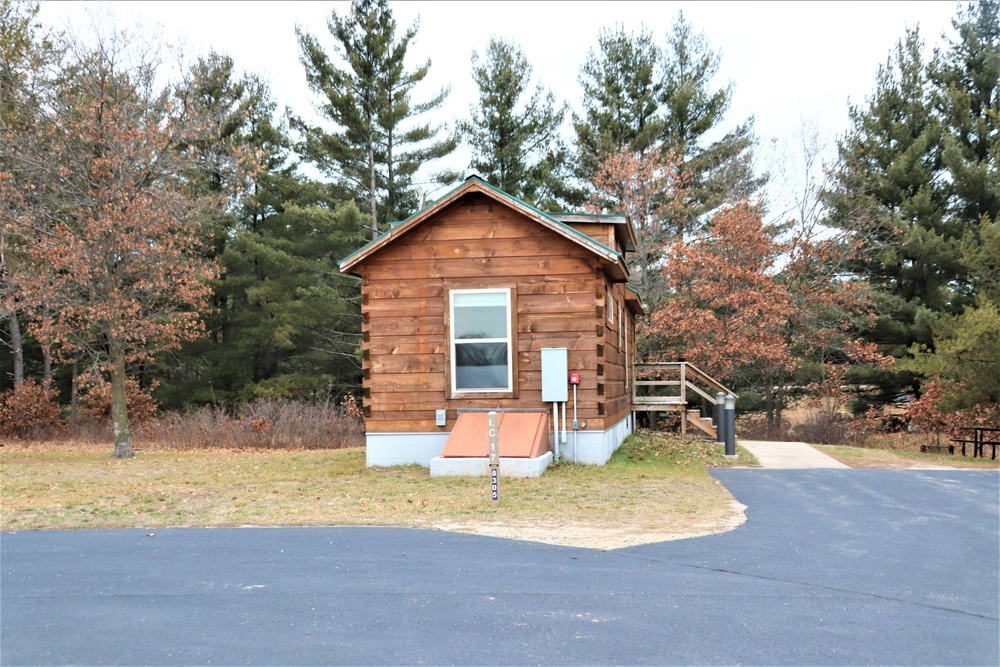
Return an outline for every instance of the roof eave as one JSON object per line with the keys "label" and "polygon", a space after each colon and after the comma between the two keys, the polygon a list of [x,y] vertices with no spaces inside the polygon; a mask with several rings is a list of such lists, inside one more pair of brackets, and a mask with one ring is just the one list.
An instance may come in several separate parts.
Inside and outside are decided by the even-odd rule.
{"label": "roof eave", "polygon": [[474,175],[431,204],[381,235],[342,260],[338,265],[341,272],[353,275],[359,275],[351,269],[369,256],[392,242],[429,217],[470,191],[478,191],[511,206],[521,213],[571,241],[587,248],[606,262],[616,264],[624,262],[621,254],[547,214],[494,187]]}

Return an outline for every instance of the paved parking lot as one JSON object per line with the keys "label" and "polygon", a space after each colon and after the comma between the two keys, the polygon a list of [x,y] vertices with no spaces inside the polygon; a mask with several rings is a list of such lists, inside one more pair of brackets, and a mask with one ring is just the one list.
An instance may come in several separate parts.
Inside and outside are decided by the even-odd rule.
{"label": "paved parking lot", "polygon": [[1000,476],[995,471],[731,470],[713,472],[748,509],[748,523],[726,534],[602,552],[434,531],[364,528],[192,529],[94,531],[32,532],[0,534],[0,663],[161,665],[244,664],[986,664],[1000,663]]}

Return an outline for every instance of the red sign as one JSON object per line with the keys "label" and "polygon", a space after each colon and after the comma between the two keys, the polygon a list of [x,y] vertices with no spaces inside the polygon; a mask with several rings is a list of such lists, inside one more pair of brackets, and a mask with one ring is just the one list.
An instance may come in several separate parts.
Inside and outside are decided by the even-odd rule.
{"label": "red sign", "polygon": [[570,373],[569,380],[570,385],[579,385],[581,378],[579,373],[575,372]]}

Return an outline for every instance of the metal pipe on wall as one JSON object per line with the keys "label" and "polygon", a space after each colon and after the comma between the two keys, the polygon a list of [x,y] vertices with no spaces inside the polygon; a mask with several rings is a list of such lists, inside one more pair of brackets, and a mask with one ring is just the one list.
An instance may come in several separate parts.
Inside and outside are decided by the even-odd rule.
{"label": "metal pipe on wall", "polygon": [[562,422],[561,441],[564,445],[567,441],[567,435],[566,412],[566,404],[564,401],[562,404]]}
{"label": "metal pipe on wall", "polygon": [[554,447],[553,447],[555,458],[558,462],[560,456],[559,437],[559,418],[558,403],[553,401],[553,439]]}
{"label": "metal pipe on wall", "polygon": [[577,385],[573,384],[573,420],[574,442],[574,463],[578,462],[579,431],[578,428],[579,427],[577,415]]}

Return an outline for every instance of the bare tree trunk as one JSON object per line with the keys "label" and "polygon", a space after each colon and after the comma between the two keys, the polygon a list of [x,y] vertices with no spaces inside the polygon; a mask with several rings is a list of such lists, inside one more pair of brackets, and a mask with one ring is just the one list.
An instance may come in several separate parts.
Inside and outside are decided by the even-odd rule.
{"label": "bare tree trunk", "polygon": [[775,421],[777,425],[777,432],[781,438],[785,436],[783,429],[782,420],[783,404],[785,392],[784,383],[784,377],[783,380],[783,384],[779,385],[775,401]]}
{"label": "bare tree trunk", "polygon": [[52,383],[52,357],[49,345],[45,345],[42,350],[43,356],[43,384],[46,388]]}
{"label": "bare tree trunk", "polygon": [[[14,387],[20,387],[24,382],[24,371],[23,342],[16,308],[12,305],[7,311],[10,322],[11,345],[13,356]],[[7,242],[5,234],[0,231],[0,280],[2,280],[3,294],[10,296],[10,304],[14,303],[14,295],[17,291],[12,271],[9,266],[7,261],[6,246]]]}
{"label": "bare tree trunk", "polygon": [[11,345],[13,353],[13,363],[14,387],[20,387],[24,382],[24,368],[23,345],[21,332],[16,312],[13,308],[8,311],[9,315],[11,340]]}
{"label": "bare tree trunk", "polygon": [[[47,390],[50,386],[52,381],[52,339],[50,333],[45,331],[42,342],[43,364],[43,385]],[[45,302],[43,313],[45,322],[50,322],[50,310],[48,304]]]}
{"label": "bare tree trunk", "polygon": [[78,363],[74,360],[72,373],[71,396],[71,404],[70,421],[75,423],[77,417],[78,395]]}
{"label": "bare tree trunk", "polygon": [[766,384],[764,391],[765,407],[766,417],[769,430],[773,430],[775,423],[775,410],[774,391],[772,378],[765,378]]}
{"label": "bare tree trunk", "polygon": [[374,151],[374,145],[369,143],[370,188],[370,192],[369,196],[370,204],[370,210],[372,218],[372,240],[376,239],[379,234],[378,230],[377,213],[376,180],[376,171]]}
{"label": "bare tree trunk", "polygon": [[111,365],[111,410],[114,438],[114,458],[130,458],[134,457],[128,421],[125,384],[126,374],[125,353],[118,341],[112,340],[110,347],[109,354]]}

